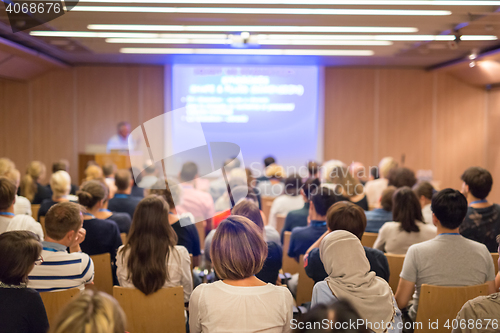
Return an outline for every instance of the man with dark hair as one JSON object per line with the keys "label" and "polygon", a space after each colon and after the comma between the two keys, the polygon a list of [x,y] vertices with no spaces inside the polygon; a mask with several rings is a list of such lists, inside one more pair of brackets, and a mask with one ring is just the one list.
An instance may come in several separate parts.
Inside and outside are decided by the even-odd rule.
{"label": "man with dark hair", "polygon": [[318,178],[321,165],[315,161],[310,161],[307,163],[307,167],[310,179],[311,178]]}
{"label": "man with dark hair", "polygon": [[416,184],[417,180],[414,171],[408,168],[404,167],[397,167],[399,168],[394,168],[390,170],[387,177],[388,179],[388,186],[393,186],[397,188],[407,186],[411,188]]}
{"label": "man with dark hair", "polygon": [[[35,289],[40,292],[63,290],[77,287],[83,291],[86,284],[92,282],[94,275],[94,268],[93,263],[89,255],[81,252],[80,244],[85,240],[86,231],[82,228],[83,222],[82,207],[75,203],[67,202],[63,202],[55,205],[50,208],[45,218],[46,237],[44,242],[42,242],[43,248],[42,255],[43,261],[42,265],[35,266],[29,275],[28,287]],[[69,247],[70,253],[66,252]]]}
{"label": "man with dark hair", "polygon": [[392,197],[396,189],[394,186],[388,186],[382,193],[380,200],[380,207],[375,209],[371,211],[365,211],[366,219],[367,219],[366,232],[378,233],[381,228],[385,222],[393,221],[392,209],[393,205]]}
{"label": "man with dark hair", "polygon": [[132,195],[132,187],[134,183],[132,177],[131,172],[126,169],[121,169],[116,172],[115,179],[115,185],[117,189],[116,193],[113,198],[109,200],[108,209],[113,212],[128,213],[132,219],[136,208],[141,199],[141,198]]}
{"label": "man with dark hair", "polygon": [[[467,202],[465,197],[458,191],[451,189],[446,189],[437,193],[432,200],[431,208],[433,212],[433,223],[437,228],[438,235],[433,239],[413,245],[408,249],[400,276],[400,280],[395,297],[400,309],[408,308],[409,317],[415,322],[417,312],[420,289],[422,284],[441,286],[470,286],[488,283],[489,293],[495,293],[495,275],[493,263],[491,256],[486,246],[477,242],[467,239],[460,235],[458,231],[467,211]],[[413,301],[410,301],[414,293]]]}
{"label": "man with dark hair", "polygon": [[493,182],[491,174],[488,170],[478,167],[471,167],[464,172],[461,178],[463,182],[462,187],[462,192],[466,197],[469,205],[465,219],[460,228],[460,233],[467,238],[485,244],[490,252],[496,252],[498,247],[497,237],[500,237],[500,205],[488,202],[487,197],[491,190]]}
{"label": "man with dark hair", "polygon": [[[65,171],[69,173],[69,161],[65,159],[62,159],[52,164],[52,173],[55,173],[59,171]],[[72,184],[71,185],[70,195],[76,195],[76,193],[79,189],[80,188],[76,185]],[[51,197],[53,194],[53,192],[50,186],[50,184],[49,184],[45,186],[48,187],[46,188],[50,191]]]}
{"label": "man with dark hair", "polygon": [[326,215],[329,208],[338,201],[338,198],[332,189],[326,187],[322,187],[315,193],[310,193],[310,200],[309,213],[308,217],[310,221],[308,226],[295,228],[292,232],[288,252],[288,256],[294,258],[298,261],[300,255],[305,254],[309,247],[327,231],[326,220]]}
{"label": "man with dark hair", "polygon": [[[327,223],[328,231],[309,248],[307,256],[305,260],[305,268],[306,274],[316,282],[323,281],[328,275],[325,270],[320,257],[319,245],[324,237],[331,232],[338,230],[344,230],[352,233],[361,240],[366,226],[366,219],[364,215],[364,211],[358,206],[353,203],[345,201],[335,203],[328,211],[327,214]],[[387,259],[382,251],[368,247],[364,247],[365,253],[370,265],[370,270],[375,272],[377,276],[382,278],[387,281],[389,280],[389,268]]]}
{"label": "man with dark hair", "polygon": [[421,181],[415,185],[412,189],[417,196],[420,202],[422,209],[422,215],[424,220],[422,222],[428,223],[432,223],[432,215],[431,204],[433,195],[436,191],[431,183],[427,181]]}

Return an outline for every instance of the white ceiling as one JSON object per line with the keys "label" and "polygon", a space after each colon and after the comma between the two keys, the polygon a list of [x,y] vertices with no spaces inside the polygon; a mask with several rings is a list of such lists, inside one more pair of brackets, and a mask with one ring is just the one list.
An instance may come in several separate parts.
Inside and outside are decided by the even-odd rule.
{"label": "white ceiling", "polygon": [[[114,3],[110,0],[109,3],[80,2],[76,9],[44,25],[33,28],[32,31],[96,31],[87,29],[89,24],[196,25],[301,26],[338,26],[379,27],[417,27],[418,32],[398,35],[454,35],[457,27],[465,26],[457,33],[463,35],[495,35],[500,39],[500,6],[497,0],[494,6],[397,5],[291,5],[243,5],[236,0],[220,4],[187,4],[181,0],[177,4],[141,3]],[[352,66],[398,66],[427,68],[465,57],[475,49],[482,51],[491,50],[500,47],[500,40],[489,41],[460,41],[458,45],[445,41],[420,42],[408,41],[393,41],[391,45],[376,46],[306,45],[285,46],[281,45],[261,45],[259,49],[328,50],[373,50],[373,56],[284,56],[262,55],[255,56],[225,55],[179,55],[149,54],[124,54],[119,51],[123,48],[183,48],[208,49],[232,48],[228,45],[201,44],[143,44],[107,43],[105,38],[34,37],[25,32],[11,33],[5,9],[0,4],[0,36],[45,53],[70,64],[101,63],[150,63],[187,62],[210,63],[228,62],[237,63],[299,63]],[[280,8],[284,10],[289,8],[310,9],[373,9],[430,10],[451,11],[451,15],[440,16],[358,15],[323,15],[261,14],[157,13],[143,13],[95,12],[77,11],[85,6],[141,7],[148,6],[166,8],[178,7],[201,8]],[[349,33],[353,35],[385,35],[381,33]],[[152,30],[146,32],[176,34],[176,32]],[[348,33],[315,33],[328,36]],[[99,30],[99,32],[121,32],[109,30]],[[260,32],[254,34],[272,34],[272,32]],[[230,31],[216,33],[236,33]],[[292,54],[297,52],[287,51]]]}

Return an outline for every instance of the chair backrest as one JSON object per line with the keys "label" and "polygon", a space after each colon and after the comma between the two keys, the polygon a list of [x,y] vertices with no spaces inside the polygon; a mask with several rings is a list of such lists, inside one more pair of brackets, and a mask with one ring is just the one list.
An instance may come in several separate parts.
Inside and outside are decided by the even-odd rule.
{"label": "chair backrest", "polygon": [[430,332],[429,326],[429,322],[432,323],[438,321],[438,325],[437,329],[432,329],[432,332],[440,333],[445,332],[449,333],[451,331],[444,326],[449,319],[450,326],[462,307],[467,301],[479,296],[483,296],[488,295],[488,285],[486,284],[471,286],[454,287],[438,286],[423,284],[421,287],[416,323],[422,323],[422,326],[415,326],[415,333],[422,332]]}
{"label": "chair backrest", "polygon": [[45,222],[45,216],[41,216],[40,219],[39,223],[41,224],[43,230],[44,236],[46,235]]}
{"label": "chair backrest", "polygon": [[361,242],[363,246],[364,246],[372,248],[378,236],[378,234],[376,233],[364,232]]}
{"label": "chair backrest", "polygon": [[261,198],[262,210],[267,220],[268,221],[269,221],[269,217],[272,204],[275,198],[273,197],[262,196]]}
{"label": "chair backrest", "polygon": [[388,254],[386,253],[385,255],[388,261],[389,268],[390,274],[389,280],[389,284],[392,289],[394,294],[395,294],[399,283],[400,278],[399,276],[401,272],[403,264],[405,257],[405,255],[392,254]]}
{"label": "chair backrest", "polygon": [[94,284],[88,286],[94,289],[104,292],[110,295],[113,293],[113,282],[110,255],[108,252],[103,254],[90,256],[93,262],[95,274],[94,275]]}
{"label": "chair backrest", "polygon": [[298,282],[296,296],[296,300],[297,306],[307,302],[311,302],[313,289],[315,283],[313,279],[312,279],[306,274],[304,266],[304,255],[300,255],[298,277]]}
{"label": "chair backrest", "polygon": [[276,217],[277,224],[276,229],[280,234],[284,226],[286,218],[286,215],[284,214],[278,214]]}
{"label": "chair backrest", "polygon": [[288,255],[288,251],[290,243],[291,233],[290,231],[286,231],[284,234],[283,254],[282,263],[282,270],[285,274],[286,273],[294,274],[299,272],[299,264],[294,258],[290,258]]}
{"label": "chair backrest", "polygon": [[137,289],[114,286],[113,291],[113,295],[123,309],[127,319],[127,331],[131,333],[170,332],[185,332],[186,328],[184,310],[184,303],[183,286],[168,288],[163,288],[152,294],[147,296]]}
{"label": "chair backrest", "polygon": [[495,271],[495,273],[496,275],[499,271],[499,267],[498,263],[499,259],[499,253],[491,253],[493,261],[494,261]]}
{"label": "chair backrest", "polygon": [[125,233],[120,233],[121,241],[122,239],[122,244],[125,244],[127,236],[127,234]]}
{"label": "chair backrest", "polygon": [[57,316],[67,304],[78,297],[80,293],[80,289],[76,288],[69,289],[60,291],[48,292],[44,292],[40,293],[46,312],[50,327],[55,323]]}
{"label": "chair backrest", "polygon": [[40,208],[40,204],[35,204],[37,205],[32,204],[31,207],[32,217],[36,220],[38,221],[38,212]]}
{"label": "chair backrest", "polygon": [[205,227],[206,223],[205,221],[202,221],[195,223],[196,228],[198,232],[200,243],[200,248],[203,249],[204,249],[204,243],[206,235],[205,232]]}

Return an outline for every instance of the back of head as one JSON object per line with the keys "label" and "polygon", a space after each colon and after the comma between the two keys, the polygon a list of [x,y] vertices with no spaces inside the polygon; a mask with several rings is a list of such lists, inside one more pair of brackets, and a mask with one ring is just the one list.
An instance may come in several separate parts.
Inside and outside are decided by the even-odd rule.
{"label": "back of head", "polygon": [[249,200],[242,200],[232,208],[231,213],[232,215],[236,215],[246,217],[257,225],[261,231],[264,231],[264,224],[260,210],[258,206],[255,201]]}
{"label": "back of head", "polygon": [[107,198],[108,194],[108,190],[105,184],[100,181],[96,180],[93,180],[86,182],[82,185],[80,189],[76,194],[78,197],[79,203],[83,206],[89,209],[94,207],[98,202]]}
{"label": "back of head", "polygon": [[386,177],[388,180],[388,185],[398,188],[405,186],[412,188],[416,184],[416,180],[415,173],[411,169],[403,167],[399,168],[395,168],[391,169]]}
{"label": "back of head", "polygon": [[393,197],[395,190],[396,192],[396,187],[392,186],[388,186],[382,193],[381,198],[381,207],[385,210],[389,212],[392,212],[393,208]]}
{"label": "back of head", "polygon": [[15,169],[15,165],[14,162],[7,158],[0,158],[0,176],[5,176],[11,169]]}
{"label": "back of head", "polygon": [[276,162],[276,161],[274,157],[270,156],[269,156],[264,159],[264,166],[267,168],[269,165],[277,163]]}
{"label": "back of head", "polygon": [[321,185],[321,181],[317,178],[310,178],[305,181],[305,182],[302,188],[304,194],[309,201],[311,198],[311,194],[318,193],[316,192],[320,191]]}
{"label": "back of head", "polygon": [[390,170],[397,167],[398,165],[396,161],[391,157],[385,157],[380,161],[379,166],[379,177],[387,178]]}
{"label": "back of head", "polygon": [[117,166],[113,163],[107,162],[109,163],[104,164],[104,165],[102,168],[103,174],[105,178],[109,177],[115,173],[117,169]]}
{"label": "back of head", "polygon": [[131,174],[129,170],[125,169],[121,169],[116,172],[115,177],[115,185],[119,191],[124,191],[128,190],[131,186],[132,175]]}
{"label": "back of head", "polygon": [[45,227],[47,236],[56,241],[62,240],[67,234],[68,232],[73,231],[77,232],[82,227],[83,219],[81,213],[83,208],[78,204],[70,202],[61,202],[51,207],[45,217]]}
{"label": "back of head", "polygon": [[55,173],[59,171],[64,171],[68,172],[69,170],[69,162],[66,160],[63,159],[53,163],[52,168],[52,173]]}
{"label": "back of head", "polygon": [[65,171],[60,170],[56,172],[51,175],[50,184],[52,190],[55,197],[61,197],[65,196],[69,194],[71,190],[71,178],[69,174]]}
{"label": "back of head", "polygon": [[231,215],[220,223],[216,230],[212,240],[210,255],[217,275],[220,279],[241,280],[252,276],[261,271],[268,254],[268,248],[261,231],[256,224],[245,217]]}
{"label": "back of head", "polygon": [[443,227],[452,230],[458,228],[464,219],[466,215],[468,207],[466,197],[459,191],[448,188],[436,193],[432,199],[431,208],[432,212],[440,222]]}
{"label": "back of head", "polygon": [[59,315],[56,322],[51,327],[50,333],[81,333],[85,332],[100,333],[121,333],[125,332],[126,320],[124,313],[116,301],[110,296],[104,293],[87,289],[83,294],[67,305]]}
{"label": "back of head", "polygon": [[338,201],[338,197],[332,189],[326,187],[322,187],[315,193],[310,194],[311,200],[310,198],[311,203],[314,207],[318,215],[322,216],[326,216],[328,210],[332,206]]}
{"label": "back of head", "polygon": [[275,178],[280,179],[285,177],[285,171],[283,167],[279,165],[276,164],[272,164],[265,168],[265,175],[270,178]]}
{"label": "back of head", "polygon": [[419,232],[420,230],[418,226],[416,225],[416,221],[423,221],[423,218],[420,203],[415,193],[410,188],[405,186],[400,188],[396,190],[393,196],[393,220],[401,223],[401,227],[403,231],[410,232]]}
{"label": "back of head", "polygon": [[0,211],[2,211],[8,209],[13,203],[15,199],[16,193],[16,187],[13,181],[6,177],[0,177]]}
{"label": "back of head", "polygon": [[144,294],[148,295],[155,292],[161,288],[169,278],[166,263],[170,254],[172,247],[177,244],[177,236],[170,224],[168,219],[169,207],[165,200],[160,196],[154,195],[150,195],[141,200],[136,208],[133,218],[127,241],[122,251],[124,253],[128,252],[128,260],[127,264],[128,272],[128,277],[137,289],[141,290]]}
{"label": "back of head", "polygon": [[348,168],[340,166],[335,166],[331,171],[326,182],[338,185],[342,196],[349,198],[361,194],[364,190],[362,185],[358,179],[352,176],[352,175]]}
{"label": "back of head", "polygon": [[310,161],[307,163],[307,167],[308,171],[310,177],[314,177],[318,173],[320,168],[320,164],[315,161]]}
{"label": "back of head", "polygon": [[4,176],[8,178],[18,187],[20,183],[20,171],[14,168],[9,170]]}
{"label": "back of head", "polygon": [[92,180],[99,179],[103,178],[103,172],[100,166],[96,165],[89,165],[85,170],[85,177],[86,177],[84,181],[88,181]]}
{"label": "back of head", "polygon": [[35,261],[38,260],[42,251],[42,246],[38,236],[32,232],[28,231],[11,231],[0,234],[0,282],[10,285],[19,285],[22,283],[27,283],[28,274],[29,274]]}
{"label": "back of head", "polygon": [[193,181],[196,177],[198,173],[198,169],[197,165],[193,162],[187,162],[183,164],[180,174],[180,178],[182,182],[188,182]]}
{"label": "back of head", "polygon": [[302,187],[302,179],[299,175],[295,174],[294,175],[288,176],[285,181],[285,185],[284,192],[285,194],[295,196],[299,194]]}
{"label": "back of head", "polygon": [[45,166],[42,162],[36,161],[31,161],[27,168],[26,173],[21,180],[20,189],[21,195],[27,198],[32,202],[37,192],[37,183],[40,179],[44,177],[46,170]]}
{"label": "back of head", "polygon": [[488,170],[480,167],[470,167],[462,174],[461,178],[464,183],[469,187],[469,191],[474,197],[482,200],[486,198],[489,194],[491,190],[493,182],[491,174]]}
{"label": "back of head", "polygon": [[223,164],[223,166],[226,171],[230,171],[235,168],[240,168],[241,164],[240,160],[237,158],[230,158],[226,160],[225,160]]}
{"label": "back of head", "polygon": [[156,195],[163,197],[166,201],[170,209],[175,208],[175,202],[179,203],[181,199],[181,188],[175,180],[171,179],[167,180],[161,179],[152,187],[154,188],[149,189],[149,194]]}
{"label": "back of head", "polygon": [[334,204],[327,212],[326,217],[327,224],[330,231],[342,230],[349,231],[361,240],[366,227],[367,221],[366,216],[362,208],[355,204],[348,201],[342,201]]}
{"label": "back of head", "polygon": [[435,192],[435,190],[431,183],[430,183],[426,181],[422,181],[413,186],[413,190],[417,196],[419,198],[423,196],[428,200],[432,200],[432,198]]}

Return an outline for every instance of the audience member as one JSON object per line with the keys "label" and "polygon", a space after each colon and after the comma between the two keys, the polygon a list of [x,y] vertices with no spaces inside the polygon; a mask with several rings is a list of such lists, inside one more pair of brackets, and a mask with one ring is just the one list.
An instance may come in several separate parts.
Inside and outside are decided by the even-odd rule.
{"label": "audience member", "polygon": [[41,162],[37,161],[33,161],[28,165],[25,176],[22,177],[20,187],[20,195],[26,197],[33,204],[40,204],[45,199],[49,199],[51,196],[51,194],[46,187],[39,183],[46,177],[46,169],[45,165]]}
{"label": "audience member", "polygon": [[26,230],[31,231],[38,235],[40,239],[44,240],[44,234],[41,225],[32,218],[31,215],[15,215],[14,211],[14,207],[16,195],[16,186],[11,180],[5,177],[0,177],[0,234],[8,231],[21,230]]}
{"label": "audience member", "polygon": [[285,176],[285,171],[283,167],[276,164],[272,164],[265,168],[265,174],[266,178],[262,178],[257,185],[257,188],[259,195],[269,197],[275,197],[279,196],[283,193],[284,189],[283,179]]}
{"label": "audience member", "polygon": [[391,169],[396,168],[398,165],[396,161],[391,157],[384,157],[380,162],[378,168],[378,177],[380,178],[368,181],[365,186],[365,192],[368,202],[370,208],[376,206],[379,201],[383,191],[388,185],[388,181],[387,177]]}
{"label": "audience member", "polygon": [[[305,268],[306,274],[316,282],[323,281],[328,275],[320,258],[320,253],[319,249],[322,239],[331,232],[338,230],[344,230],[352,233],[361,240],[367,223],[362,209],[358,206],[346,201],[336,203],[327,211],[327,223],[328,231],[309,248],[305,262]],[[387,259],[384,254],[379,250],[368,247],[364,247],[365,253],[370,265],[370,271],[374,271],[376,275],[387,281],[389,280],[389,268]]]}
{"label": "audience member", "polygon": [[[500,312],[500,293],[498,292],[485,296],[479,296],[466,302],[458,313],[456,319],[458,324],[456,328],[453,328],[452,333],[498,333],[498,320]],[[467,325],[463,325],[462,323],[467,323]],[[470,326],[469,323],[475,323]]]}
{"label": "audience member", "polygon": [[[403,332],[395,326],[403,324],[401,312],[397,307],[389,284],[370,270],[370,265],[360,241],[354,234],[343,230],[337,230],[327,235],[320,244],[320,256],[328,276],[325,280],[315,284],[313,291],[311,306],[322,303],[327,304],[339,300],[347,300],[365,321],[373,324],[367,328],[377,333],[388,332]],[[392,323],[394,327],[387,330],[379,324],[383,322],[388,326]]]}
{"label": "audience member", "polygon": [[193,257],[194,265],[198,266],[198,257],[201,253],[199,235],[196,226],[192,224],[189,218],[179,216],[176,209],[175,202],[180,202],[181,190],[178,184],[173,180],[171,179],[167,181],[165,180],[159,180],[153,189],[149,190],[149,194],[154,194],[163,197],[169,206],[169,213],[168,217],[169,223],[177,235],[177,245],[184,246]]}
{"label": "audience member", "polygon": [[371,211],[365,211],[366,219],[367,219],[366,232],[378,233],[380,229],[386,222],[393,221],[393,216],[392,212],[393,206],[393,196],[396,189],[394,186],[388,186],[382,193],[380,200],[380,207],[375,209]]}
{"label": "audience member", "polygon": [[[52,164],[52,172],[53,174],[59,171],[64,171],[68,173],[69,173],[69,163],[66,159],[62,159]],[[71,195],[75,195],[79,188],[77,185],[71,184],[71,189],[69,194]],[[50,183],[46,186],[51,192],[52,194],[52,191]]]}
{"label": "audience member", "polygon": [[43,258],[41,257],[42,247],[37,235],[27,231],[13,231],[0,234],[0,331],[11,333],[46,333],[49,326],[47,317],[44,305],[40,296],[35,290],[25,287],[28,280],[28,275],[35,265],[39,265],[43,262]]}
{"label": "audience member", "polygon": [[52,198],[43,200],[40,206],[38,213],[38,220],[40,220],[40,217],[45,216],[49,209],[54,205],[60,202],[65,202],[70,201],[68,197],[71,189],[71,179],[69,174],[65,171],[60,170],[52,174],[50,179],[50,183]]}
{"label": "audience member", "polygon": [[406,186],[412,188],[416,184],[417,180],[414,173],[411,169],[404,167],[397,167],[399,168],[394,168],[390,170],[388,176],[387,175],[388,181],[388,186],[393,186],[399,188]]}
{"label": "audience member", "polygon": [[411,320],[415,321],[418,308],[418,303],[421,285],[425,284],[441,286],[469,286],[487,283],[491,294],[495,292],[495,286],[494,282],[495,276],[494,268],[490,253],[484,245],[467,239],[461,236],[458,231],[467,211],[467,202],[465,197],[458,191],[451,189],[446,189],[437,193],[432,200],[433,223],[437,228],[438,236],[431,240],[413,245],[408,249],[400,276],[400,280],[396,294],[397,303],[401,309],[408,307],[408,314]]}
{"label": "audience member", "polygon": [[264,159],[264,171],[262,175],[261,176],[257,178],[257,183],[262,181],[266,181],[270,179],[269,178],[266,174],[266,170],[270,165],[275,164],[277,163],[275,158],[273,156],[269,156],[265,158]]}
{"label": "audience member", "polygon": [[338,166],[338,167],[333,168],[327,179],[327,184],[333,184],[332,188],[338,196],[342,196],[352,202],[359,206],[364,210],[368,210],[368,203],[366,195],[365,195],[363,186],[357,178],[353,177],[347,168]]}
{"label": "audience member", "polygon": [[320,176],[320,170],[321,166],[318,162],[314,161],[310,161],[307,163],[308,177],[309,178],[319,178]]}
{"label": "audience member", "polygon": [[432,239],[436,236],[436,227],[422,222],[423,218],[420,204],[416,195],[410,188],[405,186],[396,190],[393,196],[393,216],[394,222],[387,222],[380,228],[378,236],[373,247],[387,253],[396,254],[405,254],[411,245]]}
{"label": "audience member", "polygon": [[125,169],[121,169],[116,172],[115,179],[115,184],[117,188],[116,193],[113,198],[109,200],[108,208],[110,211],[128,213],[132,219],[134,214],[135,209],[142,198],[131,195],[132,188],[133,184],[133,180],[130,171]]}
{"label": "audience member", "polygon": [[132,181],[133,183],[131,191],[131,195],[135,197],[144,198],[145,193],[144,189],[139,187],[138,184],[142,179],[142,175],[138,172],[137,172],[136,168],[133,167],[129,170],[132,176]]}
{"label": "audience member", "polygon": [[188,303],[193,287],[189,253],[185,247],[177,245],[177,237],[169,222],[169,206],[161,196],[151,195],[144,198],[137,207],[137,212],[134,216],[132,225],[126,243],[119,248],[117,258],[117,274],[120,285],[124,287],[137,288],[146,295],[152,294],[164,287],[182,286],[184,291],[184,302]]}
{"label": "audience member", "polygon": [[[214,202],[227,192],[227,185],[224,176],[222,176],[214,180],[210,183],[209,192],[213,198]],[[239,168],[241,164],[239,159],[235,158],[230,158],[225,160],[222,166],[227,176],[234,168]]]}
{"label": "audience member", "polygon": [[309,225],[305,227],[297,227],[292,230],[288,252],[288,256],[294,258],[298,261],[300,256],[306,253],[310,246],[322,236],[327,231],[326,220],[326,215],[329,208],[338,200],[333,190],[322,186],[316,193],[311,194],[311,198],[309,210]]}
{"label": "audience member", "polygon": [[322,183],[328,183],[328,180],[334,168],[339,167],[347,167],[345,163],[339,160],[333,160],[335,159],[324,162],[323,164],[320,171],[321,175],[321,179]]}
{"label": "audience member", "polygon": [[115,183],[115,173],[117,172],[117,168],[116,164],[108,162],[109,163],[104,164],[102,168],[103,172],[103,176],[105,177],[105,182],[109,190],[109,194],[110,198],[112,198],[116,192],[117,190]]}
{"label": "audience member", "polygon": [[432,185],[432,184],[426,181],[422,181],[413,186],[413,190],[417,196],[420,202],[422,209],[423,222],[430,224],[432,224],[432,217],[431,204],[433,195],[436,191]]}
{"label": "audience member", "polygon": [[[243,186],[244,188],[248,188],[248,185],[246,177],[246,171],[241,168],[233,168],[227,175],[229,186],[232,192],[236,187]],[[231,193],[232,199],[230,197],[226,186],[226,190],[223,195],[219,197],[215,203],[215,211],[218,212],[229,210],[233,207],[232,201],[238,201],[238,198],[235,197],[234,193]]]}
{"label": "audience member", "polygon": [[284,239],[284,235],[285,231],[291,231],[297,227],[304,227],[308,225],[307,219],[309,215],[309,209],[310,205],[311,193],[315,193],[320,190],[321,184],[319,178],[308,178],[305,182],[300,191],[302,198],[303,202],[303,207],[299,209],[290,211],[286,216],[285,223],[283,228],[281,232],[281,242],[283,243]]}
{"label": "audience member", "polygon": [[85,169],[84,173],[86,178],[82,181],[85,182],[92,180],[98,180],[103,178],[103,171],[101,167],[99,165],[95,164],[91,164]]}
{"label": "audience member", "polygon": [[[284,193],[276,198],[272,203],[269,215],[268,225],[273,227],[273,228],[277,229],[277,215],[287,215],[287,213],[293,210],[300,209],[303,205],[303,198],[300,193],[302,186],[302,179],[297,175],[293,175],[286,178],[284,185]],[[279,232],[282,230],[276,230]]]}
{"label": "audience member", "polygon": [[80,333],[84,332],[101,333],[125,333],[126,321],[125,314],[115,299],[104,293],[91,290],[87,290],[73,301],[68,304],[63,310],[51,328],[50,333]]}
{"label": "audience member", "polygon": [[11,171],[11,170],[16,168],[15,163],[11,160],[8,158],[0,158],[0,176],[4,176]]}
{"label": "audience member", "polygon": [[[83,291],[85,284],[92,282],[94,275],[94,265],[89,255],[81,252],[80,244],[85,238],[86,231],[82,228],[83,224],[82,207],[76,203],[68,202],[63,202],[55,205],[49,209],[45,219],[46,238],[42,243],[43,247],[42,254],[44,261],[41,265],[35,267],[29,276],[28,287],[33,288],[40,292],[63,290],[77,287]],[[68,247],[71,253],[66,252]]]}
{"label": "audience member", "polygon": [[[22,196],[16,194],[15,198],[14,209],[14,213],[17,215],[27,215],[31,216],[32,214],[31,205],[30,201],[26,198]],[[18,192],[20,183],[20,172],[16,169],[10,169],[6,174],[0,174],[0,176],[4,176],[8,178],[13,181],[16,186],[16,193]]]}
{"label": "audience member", "polygon": [[365,166],[360,162],[352,162],[350,166],[349,167],[349,173],[355,178],[364,186],[368,180],[369,179],[369,175],[367,174]]}
{"label": "audience member", "polygon": [[497,239],[500,235],[500,205],[488,202],[487,198],[491,190],[493,182],[490,172],[485,169],[478,167],[471,167],[464,172],[461,178],[463,182],[462,189],[462,193],[466,196],[469,206],[464,222],[460,226],[460,233],[467,238],[485,244],[490,252],[496,252],[498,245]]}
{"label": "audience member", "polygon": [[158,179],[158,171],[155,164],[150,160],[149,159],[146,163],[144,171],[144,175],[141,180],[137,185],[139,187],[144,189],[148,189],[150,188],[157,183]]}
{"label": "audience member", "polygon": [[236,330],[243,332],[291,332],[290,323],[292,319],[293,297],[287,288],[264,283],[255,276],[262,268],[267,256],[267,246],[262,236],[262,232],[256,224],[245,217],[239,216],[230,216],[219,225],[215,233],[211,247],[211,255],[216,274],[222,280],[209,284],[201,284],[194,290],[190,300],[189,309],[190,314],[189,323],[191,333],[206,332],[232,332]]}

